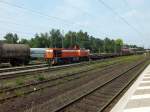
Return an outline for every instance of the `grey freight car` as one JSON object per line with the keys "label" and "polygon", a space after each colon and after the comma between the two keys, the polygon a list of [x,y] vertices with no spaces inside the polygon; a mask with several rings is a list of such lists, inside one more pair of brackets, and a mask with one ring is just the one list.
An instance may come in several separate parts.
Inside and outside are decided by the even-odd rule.
{"label": "grey freight car", "polygon": [[30,48],[30,58],[33,59],[44,59],[45,52],[47,48]]}
{"label": "grey freight car", "polygon": [[22,44],[10,44],[0,43],[0,62],[10,62],[10,64],[14,66],[18,65],[27,64],[29,63],[30,54],[30,50],[29,46]]}

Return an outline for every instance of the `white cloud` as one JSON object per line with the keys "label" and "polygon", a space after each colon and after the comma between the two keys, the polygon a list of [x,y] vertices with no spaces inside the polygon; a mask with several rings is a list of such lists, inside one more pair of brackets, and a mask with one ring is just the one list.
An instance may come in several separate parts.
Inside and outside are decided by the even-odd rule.
{"label": "white cloud", "polygon": [[129,5],[134,6],[139,6],[144,5],[145,1],[146,0],[125,0],[127,1]]}
{"label": "white cloud", "polygon": [[79,17],[82,16],[83,10],[87,9],[85,10],[89,9],[90,6],[89,1],[85,0],[63,0],[63,3],[57,6],[56,7],[53,13],[53,16],[55,13],[55,15],[65,19],[74,19]]}

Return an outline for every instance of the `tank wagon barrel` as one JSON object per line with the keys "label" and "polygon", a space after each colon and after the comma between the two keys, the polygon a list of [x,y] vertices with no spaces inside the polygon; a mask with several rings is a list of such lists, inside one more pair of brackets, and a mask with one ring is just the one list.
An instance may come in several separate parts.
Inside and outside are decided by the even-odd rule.
{"label": "tank wagon barrel", "polygon": [[30,59],[30,49],[28,45],[20,44],[12,44],[0,43],[0,60],[1,64],[3,62],[9,62],[12,64],[10,65],[16,66],[14,65],[28,64]]}

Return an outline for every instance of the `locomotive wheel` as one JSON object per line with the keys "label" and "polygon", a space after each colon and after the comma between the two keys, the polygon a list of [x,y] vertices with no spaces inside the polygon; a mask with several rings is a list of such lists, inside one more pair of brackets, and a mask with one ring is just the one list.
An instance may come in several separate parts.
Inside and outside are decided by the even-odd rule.
{"label": "locomotive wheel", "polygon": [[47,60],[46,61],[49,66],[50,66],[54,65],[53,61],[49,59]]}

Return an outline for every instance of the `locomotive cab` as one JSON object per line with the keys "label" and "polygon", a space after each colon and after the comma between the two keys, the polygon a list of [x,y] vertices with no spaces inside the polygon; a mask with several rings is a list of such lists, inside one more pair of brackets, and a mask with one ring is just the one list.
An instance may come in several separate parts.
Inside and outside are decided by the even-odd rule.
{"label": "locomotive cab", "polygon": [[54,54],[54,57],[61,57],[62,55],[62,50],[56,49],[58,50],[53,50]]}
{"label": "locomotive cab", "polygon": [[47,61],[49,65],[56,65],[61,57],[62,55],[62,50],[59,48],[50,48],[46,50],[45,56],[44,56],[46,61]]}
{"label": "locomotive cab", "polygon": [[52,65],[63,64],[76,62],[83,61],[88,61],[89,59],[89,50],[74,48],[69,49],[61,48],[49,48],[48,50],[47,48],[45,55],[45,59],[48,63],[48,64]]}

